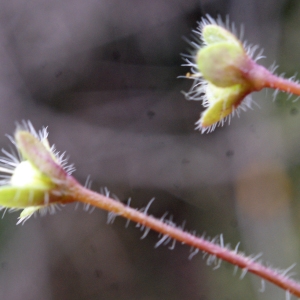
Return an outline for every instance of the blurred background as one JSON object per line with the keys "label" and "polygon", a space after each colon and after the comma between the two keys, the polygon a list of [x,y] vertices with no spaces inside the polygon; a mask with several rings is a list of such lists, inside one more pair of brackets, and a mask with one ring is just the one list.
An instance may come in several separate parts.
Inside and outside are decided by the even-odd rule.
{"label": "blurred background", "polygon": [[[9,142],[5,135],[13,133],[16,121],[30,120],[37,129],[47,125],[50,132],[49,139],[58,149],[67,153],[77,169],[75,176],[82,183],[91,175],[93,189],[98,191],[105,186],[124,203],[131,196],[131,206],[138,208],[145,207],[152,197],[156,198],[148,212],[160,218],[167,211],[178,225],[186,220],[186,228],[211,237],[223,234],[225,242],[234,246],[241,241],[240,249],[249,255],[261,253],[264,263],[284,270],[295,263],[299,263],[300,169],[299,101],[279,93],[273,102],[272,91],[256,93],[253,97],[258,106],[210,134],[201,135],[194,128],[202,110],[201,101],[186,101],[181,91],[188,91],[192,81],[176,78],[190,71],[182,65],[181,53],[188,53],[188,45],[183,37],[189,38],[204,14],[227,16],[239,27],[243,23],[245,30],[244,38],[250,43],[260,45],[267,57],[260,62],[269,67],[274,61],[281,66],[275,72],[292,76],[300,69],[299,54],[300,3],[296,0],[156,0],[148,1],[126,0],[34,0],[2,0],[0,6],[0,146],[9,150]],[[99,210],[89,213],[70,204],[52,216],[32,218],[22,226],[16,226],[18,213],[6,214],[0,224],[0,299],[21,300],[42,299],[114,299],[127,300],[182,299],[199,300],[222,299],[284,299],[285,292],[266,283],[265,292],[260,292],[261,286],[260,280],[248,274],[240,281],[241,271],[234,275],[232,266],[225,263],[217,271],[207,265],[201,253],[189,260],[190,250],[187,246],[177,244],[172,252],[167,246],[154,247],[159,238],[153,231],[144,239],[140,239],[143,233],[131,223],[126,229],[126,221],[118,217],[113,224],[107,225],[107,213]],[[292,269],[300,276],[300,266]]]}

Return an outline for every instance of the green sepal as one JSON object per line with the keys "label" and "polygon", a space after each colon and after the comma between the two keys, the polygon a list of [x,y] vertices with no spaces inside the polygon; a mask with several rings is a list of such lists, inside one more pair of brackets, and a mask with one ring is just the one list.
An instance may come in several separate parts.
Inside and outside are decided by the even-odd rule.
{"label": "green sepal", "polygon": [[240,41],[230,32],[224,28],[218,25],[212,24],[203,27],[202,36],[204,42],[208,45],[217,43],[222,42],[228,42],[235,43],[239,45],[241,45]]}
{"label": "green sepal", "polygon": [[248,61],[248,57],[245,52],[243,48],[235,44],[227,42],[222,42],[210,45],[209,45],[199,50],[197,56],[196,61],[198,68],[202,75],[206,80],[219,87],[226,87],[242,83],[247,84],[244,77],[243,72]]}
{"label": "green sepal", "polygon": [[31,216],[32,215],[44,206],[31,206],[33,207],[28,207],[23,210],[22,211],[19,218],[21,219],[25,219]]}
{"label": "green sepal", "polygon": [[6,186],[2,186],[0,189],[0,206],[11,208],[15,208],[19,209],[28,207],[33,206],[42,206],[46,205],[45,200],[47,199],[45,189],[40,189],[32,187],[22,187]]}
{"label": "green sepal", "polygon": [[40,172],[49,177],[52,181],[59,180],[63,180],[67,178],[67,174],[61,166],[57,162],[51,151],[39,140],[27,131],[17,130],[15,134],[16,145],[24,158],[29,160]]}
{"label": "green sepal", "polygon": [[201,125],[204,127],[208,127],[220,121],[224,118],[232,113],[235,108],[239,105],[246,95],[250,92],[245,86],[241,85],[237,85],[226,88],[220,88],[215,86],[209,83],[206,89],[206,96],[209,103],[209,107],[202,113],[201,120]]}

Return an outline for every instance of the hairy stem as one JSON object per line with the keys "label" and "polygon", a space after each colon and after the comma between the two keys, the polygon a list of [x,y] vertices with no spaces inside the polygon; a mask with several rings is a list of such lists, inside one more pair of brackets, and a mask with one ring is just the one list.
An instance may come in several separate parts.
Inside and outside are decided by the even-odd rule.
{"label": "hairy stem", "polygon": [[282,78],[272,74],[271,73],[269,77],[268,75],[266,79],[265,77],[265,87],[276,89],[280,90],[281,91],[294,94],[300,96],[300,84],[289,79]]}
{"label": "hairy stem", "polygon": [[173,226],[162,220],[157,219],[144,213],[130,207],[118,201],[92,191],[82,186],[74,180],[72,184],[71,192],[73,197],[79,201],[97,207],[140,224],[157,232],[165,236],[198,249],[224,261],[226,261],[246,271],[253,273],[287,291],[295,296],[300,297],[300,284],[290,279],[284,274],[267,267],[258,262],[255,262],[255,259],[247,257],[241,254],[237,250],[231,250],[223,246],[196,236],[184,231],[180,228]]}

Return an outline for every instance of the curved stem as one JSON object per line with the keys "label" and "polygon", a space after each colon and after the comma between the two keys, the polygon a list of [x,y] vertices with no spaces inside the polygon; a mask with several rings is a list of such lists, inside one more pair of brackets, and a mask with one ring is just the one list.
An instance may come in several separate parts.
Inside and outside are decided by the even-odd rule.
{"label": "curved stem", "polygon": [[282,274],[259,263],[254,261],[255,260],[238,253],[237,249],[233,250],[228,249],[222,245],[216,244],[212,242],[196,236],[184,231],[180,228],[168,223],[162,219],[157,219],[144,213],[125,205],[122,203],[87,189],[74,180],[71,191],[73,197],[79,201],[114,213],[117,215],[133,221],[153,230],[161,234],[167,238],[172,238],[180,242],[191,246],[209,254],[217,258],[228,262],[246,271],[253,273],[287,291],[295,296],[300,297],[300,284],[290,279],[283,273]]}

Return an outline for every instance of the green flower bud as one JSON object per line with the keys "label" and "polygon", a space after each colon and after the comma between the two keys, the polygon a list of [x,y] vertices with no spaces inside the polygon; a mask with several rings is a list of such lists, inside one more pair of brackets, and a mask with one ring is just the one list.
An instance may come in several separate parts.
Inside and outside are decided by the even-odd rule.
{"label": "green flower bud", "polygon": [[196,128],[203,132],[210,132],[214,130],[216,126],[223,125],[225,120],[230,118],[236,110],[244,109],[252,104],[245,97],[254,91],[257,91],[265,87],[265,78],[270,77],[270,72],[256,63],[260,56],[254,59],[251,57],[254,53],[256,48],[246,48],[235,35],[228,30],[220,21],[217,22],[208,16],[200,23],[197,32],[204,44],[196,51],[192,62],[190,56],[186,56],[186,65],[191,67],[193,74],[188,74],[187,77],[196,81],[190,90],[186,95],[187,98],[193,100],[203,100],[203,105],[207,108],[201,116]]}
{"label": "green flower bud", "polygon": [[2,208],[19,209],[24,209],[21,215],[18,223],[26,220],[37,210],[50,208],[59,203],[73,202],[73,199],[69,199],[68,190],[66,186],[72,167],[63,168],[65,161],[54,152],[49,146],[47,138],[47,133],[45,130],[38,135],[34,130],[31,124],[24,123],[25,130],[18,128],[15,134],[15,139],[13,142],[19,155],[13,155],[4,150],[5,157],[0,158],[0,172],[3,174],[0,189],[0,205]]}

